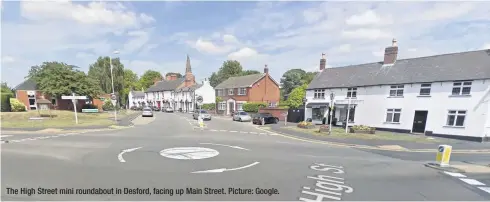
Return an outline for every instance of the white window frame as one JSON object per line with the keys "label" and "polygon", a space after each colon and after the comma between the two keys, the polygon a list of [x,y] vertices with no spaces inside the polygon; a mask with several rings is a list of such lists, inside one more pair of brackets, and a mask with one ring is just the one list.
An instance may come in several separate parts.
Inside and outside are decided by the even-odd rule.
{"label": "white window frame", "polygon": [[325,89],[315,89],[314,92],[314,99],[325,99]]}
{"label": "white window frame", "polygon": [[218,105],[218,109],[221,110],[226,110],[226,102],[220,102]]}
{"label": "white window frame", "polygon": [[242,111],[243,109],[243,105],[246,103],[238,102],[236,103],[237,111]]}
{"label": "white window frame", "polygon": [[[471,93],[471,89],[472,81],[459,81],[457,82],[453,82],[453,85],[451,95],[457,96],[460,95],[470,95]],[[464,91],[466,88],[468,92],[464,92]],[[455,92],[456,88],[458,92]]]}
{"label": "white window frame", "polygon": [[239,88],[238,91],[238,95],[246,95],[246,91],[247,93],[246,88]]}
{"label": "white window frame", "polygon": [[[385,121],[387,123],[400,123],[401,119],[401,115],[402,109],[400,108],[390,108],[386,110],[386,114]],[[394,120],[395,114],[399,114],[399,120],[397,121]],[[391,115],[391,120],[387,120],[390,113]]]}
{"label": "white window frame", "polygon": [[[389,97],[403,97],[404,91],[404,85],[402,84],[400,85],[390,85],[390,88]],[[391,93],[394,92],[394,94]]]}
{"label": "white window frame", "polygon": [[[446,123],[445,125],[449,127],[463,127],[465,126],[465,122],[467,114],[467,110],[448,110],[448,111],[446,119]],[[462,118],[463,119],[461,125],[457,125],[458,120]],[[453,116],[453,118],[452,123],[448,123],[450,122],[450,117]]]}
{"label": "white window frame", "polygon": [[276,107],[277,106],[276,102],[269,102],[268,105],[268,107]]}
{"label": "white window frame", "polygon": [[234,95],[234,88],[230,88],[232,89],[228,89],[228,95]]}
{"label": "white window frame", "polygon": [[[420,88],[419,95],[424,96],[429,96],[431,93],[431,83],[423,83]],[[427,92],[421,92],[424,90],[428,90],[428,94]]]}
{"label": "white window frame", "polygon": [[357,88],[348,88],[347,93],[347,98],[357,98]]}

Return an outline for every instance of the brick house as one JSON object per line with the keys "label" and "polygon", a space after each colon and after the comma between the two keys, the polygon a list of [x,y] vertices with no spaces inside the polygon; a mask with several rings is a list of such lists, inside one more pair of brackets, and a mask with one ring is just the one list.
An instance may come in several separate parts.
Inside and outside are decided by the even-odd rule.
{"label": "brick house", "polygon": [[[64,100],[60,98],[51,97],[51,96],[43,94],[37,87],[36,83],[32,80],[28,79],[15,87],[14,89],[16,93],[16,98],[26,106],[27,111],[33,110],[37,110],[37,100],[44,99],[51,101],[52,108],[58,110],[73,110],[73,104],[71,100]],[[78,100],[77,107],[78,110],[81,111],[81,106],[87,103],[91,103],[98,106],[99,110],[102,110],[103,101],[100,99],[92,99],[90,100]],[[109,97],[107,96],[100,96],[103,97]]]}
{"label": "brick house", "polygon": [[229,78],[215,87],[216,96],[221,98],[222,102],[217,103],[217,107],[218,113],[230,115],[232,111],[238,111],[242,110],[243,104],[249,102],[263,102],[267,103],[269,107],[273,107],[277,106],[280,100],[280,90],[279,85],[269,74],[269,69],[266,64],[263,74],[256,74],[234,77]]}

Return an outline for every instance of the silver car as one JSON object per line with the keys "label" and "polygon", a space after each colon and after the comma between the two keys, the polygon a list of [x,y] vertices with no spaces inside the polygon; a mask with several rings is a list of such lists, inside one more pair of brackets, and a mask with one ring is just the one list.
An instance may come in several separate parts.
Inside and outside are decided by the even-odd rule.
{"label": "silver car", "polygon": [[210,115],[207,111],[203,110],[200,110],[202,111],[195,111],[193,114],[193,119],[198,120],[199,116],[201,116],[203,120],[211,120],[211,113]]}
{"label": "silver car", "polygon": [[166,107],[166,112],[171,113],[175,112],[174,111],[173,108],[169,108],[171,107],[167,108]]}
{"label": "silver car", "polygon": [[142,117],[153,117],[153,110],[150,108],[144,108],[142,113]]}
{"label": "silver car", "polygon": [[251,121],[252,119],[252,117],[246,112],[240,111],[242,112],[237,112],[233,117],[233,121],[238,121],[242,122],[247,121]]}

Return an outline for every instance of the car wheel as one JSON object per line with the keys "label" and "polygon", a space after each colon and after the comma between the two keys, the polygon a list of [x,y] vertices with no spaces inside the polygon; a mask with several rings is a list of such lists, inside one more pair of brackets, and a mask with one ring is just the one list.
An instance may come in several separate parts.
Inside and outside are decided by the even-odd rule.
{"label": "car wheel", "polygon": [[239,118],[239,122],[242,122],[242,120],[243,119]]}

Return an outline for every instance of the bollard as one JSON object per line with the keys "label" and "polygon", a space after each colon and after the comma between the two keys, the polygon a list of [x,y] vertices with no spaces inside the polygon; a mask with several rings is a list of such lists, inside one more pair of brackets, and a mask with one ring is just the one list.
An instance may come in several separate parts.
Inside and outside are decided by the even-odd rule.
{"label": "bollard", "polygon": [[449,163],[452,150],[452,146],[448,145],[439,145],[436,157],[436,164],[440,166],[440,167],[444,167],[449,166]]}

